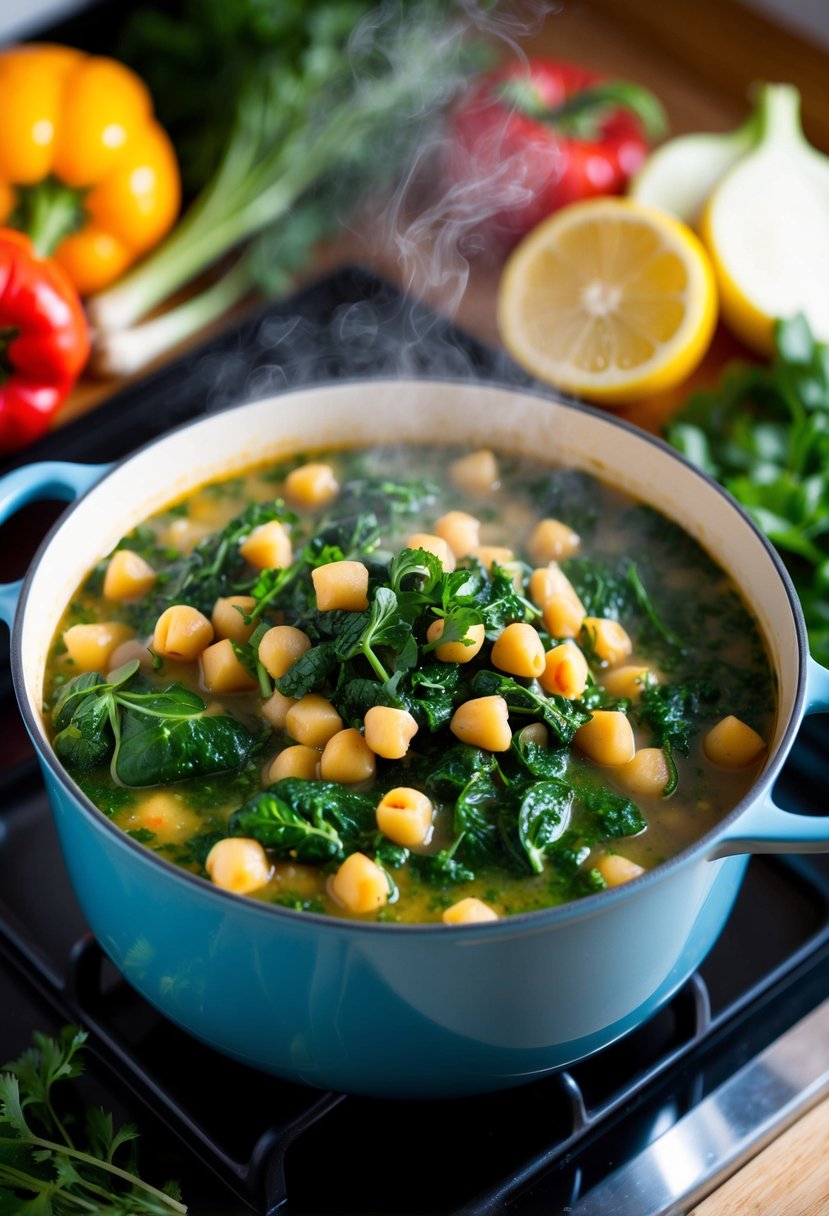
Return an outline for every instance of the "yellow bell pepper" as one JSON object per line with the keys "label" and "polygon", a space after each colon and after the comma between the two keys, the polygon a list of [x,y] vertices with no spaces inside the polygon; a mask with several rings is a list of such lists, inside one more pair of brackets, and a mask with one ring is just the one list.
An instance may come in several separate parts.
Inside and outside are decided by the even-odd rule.
{"label": "yellow bell pepper", "polygon": [[41,254],[50,254],[63,267],[81,295],[90,295],[111,283],[164,236],[178,216],[181,194],[179,168],[170,139],[154,118],[151,95],[139,76],[118,61],[53,44],[25,44],[0,52],[0,222],[27,232]]}

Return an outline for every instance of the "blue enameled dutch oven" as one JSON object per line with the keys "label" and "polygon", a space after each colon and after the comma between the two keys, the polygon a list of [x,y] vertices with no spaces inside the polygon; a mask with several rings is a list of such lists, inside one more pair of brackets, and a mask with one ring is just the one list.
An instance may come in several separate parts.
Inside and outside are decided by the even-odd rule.
{"label": "blue enameled dutch oven", "polygon": [[[772,790],[804,714],[829,707],[829,674],[809,658],[803,619],[791,584],[776,554],[730,497],[659,441],[603,414],[513,389],[420,380],[338,384],[282,394],[186,425],[111,468],[42,463],[14,472],[0,485],[0,521],[38,496],[76,500],[48,536],[23,582],[0,589],[0,613],[12,628],[12,666],[17,697],[40,761],[71,882],[94,934],[125,978],[170,1019],[218,1050],[262,1070],[314,1086],[392,1097],[465,1095],[520,1084],[584,1057],[632,1029],[666,1002],[707,954],[728,917],[751,852],[829,850],[829,816],[797,816],[775,806]],[[778,683],[779,711],[765,767],[751,791],[718,826],[684,852],[629,883],[568,905],[487,923],[458,926],[367,924],[297,912],[224,892],[178,869],[125,835],[89,802],[56,760],[43,728],[41,693],[46,656],[65,605],[86,574],[129,529],[191,488],[269,458],[319,447],[400,441],[485,445],[581,468],[641,498],[684,526],[734,578],[765,636]]]}

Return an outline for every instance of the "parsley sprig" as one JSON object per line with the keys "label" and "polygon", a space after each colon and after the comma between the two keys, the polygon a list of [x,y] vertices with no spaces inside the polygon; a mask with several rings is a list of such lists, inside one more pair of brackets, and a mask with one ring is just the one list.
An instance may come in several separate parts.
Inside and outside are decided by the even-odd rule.
{"label": "parsley sprig", "polygon": [[781,554],[791,574],[803,606],[813,656],[823,664],[829,663],[829,404],[829,345],[816,339],[803,315],[777,322],[775,331],[776,355],[768,367],[731,362],[716,389],[693,395],[666,429],[666,438],[697,466],[723,484],[747,510]]}
{"label": "parsley sprig", "polygon": [[52,1093],[57,1083],[79,1077],[84,1070],[80,1054],[88,1035],[75,1026],[65,1026],[56,1038],[35,1031],[31,1046],[0,1072],[0,1210],[43,1216],[68,1216],[73,1213],[94,1213],[98,1216],[167,1216],[171,1213],[186,1214],[189,1209],[181,1202],[178,1183],[166,1182],[161,1190],[143,1180],[137,1173],[135,1145],[139,1133],[131,1123],[115,1129],[111,1115],[96,1107],[87,1110],[81,1139],[71,1126],[69,1117],[59,1114]]}

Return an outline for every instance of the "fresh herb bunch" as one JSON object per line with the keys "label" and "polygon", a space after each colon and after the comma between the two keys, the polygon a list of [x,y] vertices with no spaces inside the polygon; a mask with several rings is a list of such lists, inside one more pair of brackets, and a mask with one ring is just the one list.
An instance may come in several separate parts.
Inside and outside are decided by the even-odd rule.
{"label": "fresh herb bunch", "polygon": [[[124,48],[126,58],[146,76],[161,112],[179,139],[185,175],[199,182],[199,192],[170,236],[134,271],[88,303],[97,336],[94,358],[110,371],[134,369],[222,315],[253,289],[272,295],[284,291],[320,239],[336,230],[359,199],[379,192],[401,168],[429,123],[436,120],[467,77],[483,62],[483,43],[470,35],[469,7],[458,0],[398,0],[374,5],[364,0],[329,0],[312,4],[294,0],[245,0],[229,5],[219,0],[190,0],[177,17],[155,8],[138,13]],[[236,249],[240,256],[211,286],[157,318],[130,329],[160,303]]]}
{"label": "fresh herb bunch", "polygon": [[705,472],[723,484],[746,509],[779,551],[795,583],[804,611],[812,654],[821,664],[829,665],[829,346],[814,337],[804,316],[778,321],[775,330],[776,355],[768,367],[734,362],[727,368],[717,389],[695,394],[664,430],[667,440]]}
{"label": "fresh herb bunch", "polygon": [[74,1026],[65,1026],[56,1039],[36,1031],[31,1047],[0,1070],[0,1213],[36,1216],[67,1216],[87,1212],[102,1216],[167,1216],[171,1213],[186,1214],[177,1183],[168,1182],[160,1189],[144,1181],[138,1174],[136,1147],[139,1131],[129,1123],[116,1130],[111,1115],[96,1107],[88,1110],[80,1133],[69,1114],[60,1113],[52,1092],[57,1084],[79,1077],[83,1071],[82,1050],[88,1035]]}

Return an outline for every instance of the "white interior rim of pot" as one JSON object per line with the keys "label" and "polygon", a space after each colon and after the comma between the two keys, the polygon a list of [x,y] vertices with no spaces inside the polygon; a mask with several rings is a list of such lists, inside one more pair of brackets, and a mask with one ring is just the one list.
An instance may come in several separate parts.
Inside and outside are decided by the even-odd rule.
{"label": "white interior rim of pot", "polygon": [[[235,475],[256,464],[333,447],[346,448],[400,442],[482,447],[583,470],[647,503],[684,527],[733,579],[754,613],[770,653],[778,684],[778,715],[765,769],[747,796],[704,837],[635,881],[640,884],[701,852],[774,779],[794,738],[805,695],[806,632],[796,594],[779,556],[751,520],[725,491],[655,436],[593,408],[561,402],[544,393],[487,383],[423,379],[409,380],[357,380],[318,385],[223,410],[178,427],[124,459],[60,519],[42,543],[26,577],[13,632],[12,668],[26,720],[58,778],[92,813],[98,814],[57,760],[46,736],[40,705],[46,659],[62,613],[85,576],[134,526],[209,481]],[[441,926],[359,925],[363,929],[388,931],[446,929]],[[576,901],[578,909],[620,894],[618,888]],[[523,915],[573,915],[573,903]],[[106,820],[127,847],[149,851]],[[268,906],[270,911],[306,917],[313,914]],[[204,881],[176,868],[185,880]],[[172,864],[151,853],[157,864]]]}

